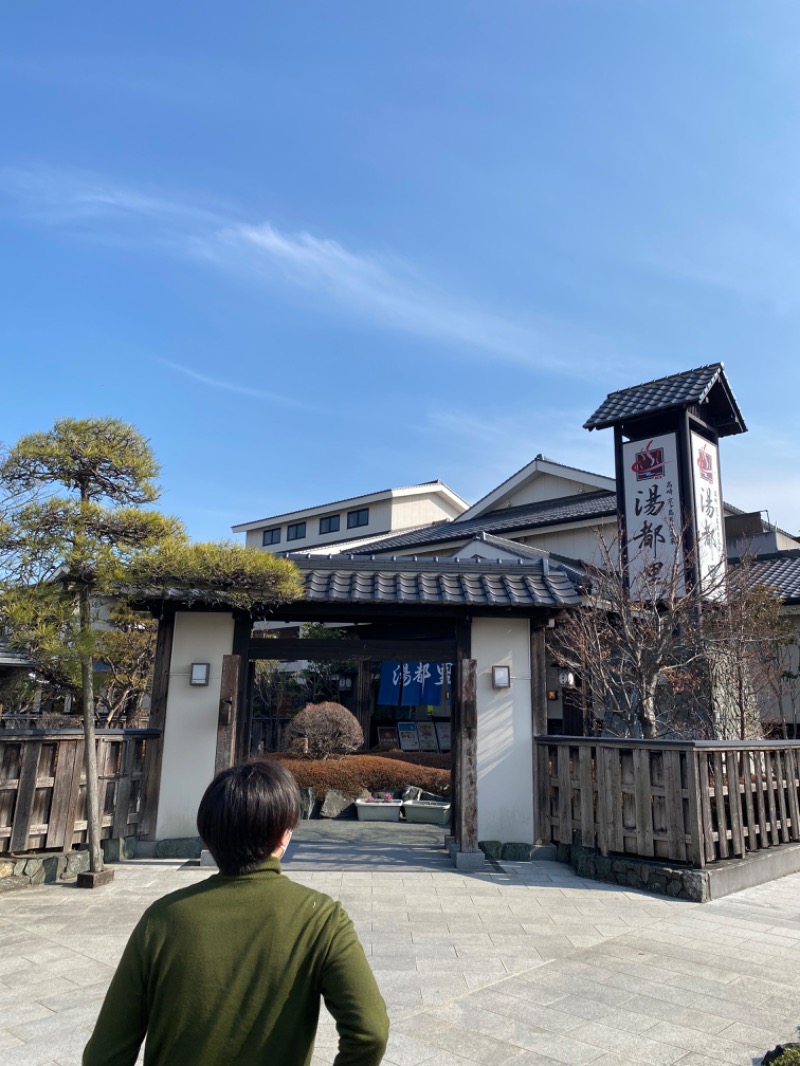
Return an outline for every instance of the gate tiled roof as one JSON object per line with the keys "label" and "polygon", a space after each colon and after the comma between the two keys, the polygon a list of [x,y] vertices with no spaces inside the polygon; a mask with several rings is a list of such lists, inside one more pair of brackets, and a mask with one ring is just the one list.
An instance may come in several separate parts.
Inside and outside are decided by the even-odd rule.
{"label": "gate tiled roof", "polygon": [[316,556],[295,556],[293,560],[299,567],[305,588],[305,598],[308,602],[398,604],[517,608],[574,606],[581,602],[581,598],[567,571],[545,559],[501,563],[469,562],[450,560],[416,560],[410,557],[365,559],[338,555],[324,560]]}

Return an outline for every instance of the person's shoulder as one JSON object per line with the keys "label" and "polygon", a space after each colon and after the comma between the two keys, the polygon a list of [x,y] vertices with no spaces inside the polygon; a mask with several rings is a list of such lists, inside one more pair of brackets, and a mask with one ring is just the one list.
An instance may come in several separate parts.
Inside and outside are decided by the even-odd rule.
{"label": "person's shoulder", "polygon": [[142,916],[143,921],[162,918],[175,908],[187,904],[191,905],[194,901],[222,887],[222,879],[215,875],[161,896],[147,907]]}
{"label": "person's shoulder", "polygon": [[284,875],[281,879],[283,891],[295,902],[300,903],[322,914],[332,914],[341,909],[341,904],[328,895],[315,889],[301,884]]}

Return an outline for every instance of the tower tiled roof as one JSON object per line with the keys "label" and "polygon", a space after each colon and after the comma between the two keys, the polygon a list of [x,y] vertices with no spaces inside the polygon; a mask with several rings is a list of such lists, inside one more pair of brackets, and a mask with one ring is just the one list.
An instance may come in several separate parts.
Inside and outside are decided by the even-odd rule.
{"label": "tower tiled roof", "polygon": [[746,427],[739,407],[727,381],[722,362],[709,365],[658,379],[611,393],[589,419],[583,424],[586,429],[602,429],[621,422],[659,413],[670,409],[711,402],[715,413],[719,435],[724,436],[746,431]]}

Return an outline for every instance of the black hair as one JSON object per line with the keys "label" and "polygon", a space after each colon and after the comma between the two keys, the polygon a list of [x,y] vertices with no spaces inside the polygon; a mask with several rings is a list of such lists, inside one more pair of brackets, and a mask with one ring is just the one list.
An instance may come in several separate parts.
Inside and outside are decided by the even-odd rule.
{"label": "black hair", "polygon": [[197,823],[199,834],[223,874],[233,876],[251,872],[263,863],[279,846],[284,833],[298,824],[300,816],[300,798],[298,788],[292,775],[275,760],[260,760],[237,765],[218,774],[205,791],[198,808]]}

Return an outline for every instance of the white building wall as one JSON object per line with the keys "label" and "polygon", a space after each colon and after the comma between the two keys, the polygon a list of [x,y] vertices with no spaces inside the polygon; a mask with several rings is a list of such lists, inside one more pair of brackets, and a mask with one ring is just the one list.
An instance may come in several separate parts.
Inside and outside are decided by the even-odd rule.
{"label": "white building wall", "polygon": [[434,491],[414,496],[397,497],[392,500],[392,515],[391,528],[395,530],[428,524],[458,517],[464,509],[438,493]]}
{"label": "white building wall", "polygon": [[[472,621],[472,656],[477,662],[477,701],[478,717],[477,740],[478,764],[478,839],[532,844],[534,839],[530,643],[529,624],[526,619],[482,618]],[[492,665],[510,666],[511,687],[507,689],[492,689]]]}
{"label": "white building wall", "polygon": [[[232,651],[234,623],[231,613],[177,612],[169,677],[158,813],[156,825],[156,839],[164,839],[197,836],[196,815],[201,796],[214,776],[221,681],[222,657]],[[209,686],[191,686],[189,682],[191,662],[210,662]]]}
{"label": "white building wall", "polygon": [[512,491],[500,504],[492,505],[492,511],[506,507],[515,507],[525,504],[552,500],[574,495],[597,491],[596,487],[570,478],[564,478],[551,474],[539,474]]}
{"label": "white building wall", "polygon": [[616,558],[616,517],[607,520],[580,527],[566,528],[548,527],[539,534],[531,533],[522,538],[522,542],[534,547],[571,558],[599,564],[603,561],[599,536],[609,545],[612,558]]}
{"label": "white building wall", "polygon": [[[392,527],[392,502],[388,499],[362,504],[356,502],[341,508],[321,508],[298,519],[294,517],[282,522],[266,523],[257,529],[246,531],[246,546],[251,547],[262,547],[263,530],[281,528],[281,538],[277,544],[266,546],[266,550],[277,552],[290,551],[302,551],[308,548],[337,543],[349,539],[356,539],[390,531]],[[348,512],[362,509],[363,506],[369,508],[369,520],[367,525],[353,528],[347,528],[347,518]],[[319,528],[321,518],[338,514],[340,518],[340,527],[338,531],[321,534]],[[304,538],[287,541],[287,526],[298,521],[305,521],[307,534]]]}

